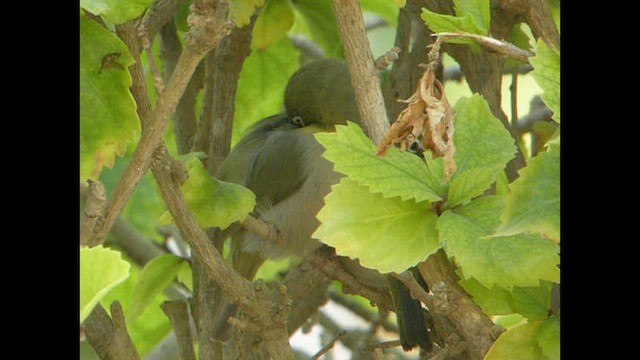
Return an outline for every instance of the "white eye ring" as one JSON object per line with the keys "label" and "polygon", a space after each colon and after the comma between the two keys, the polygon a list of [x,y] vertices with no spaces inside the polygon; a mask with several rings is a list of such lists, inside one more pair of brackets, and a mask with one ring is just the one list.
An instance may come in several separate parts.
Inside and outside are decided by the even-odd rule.
{"label": "white eye ring", "polygon": [[296,116],[292,118],[292,122],[297,125],[304,128],[305,124],[303,120],[300,116]]}

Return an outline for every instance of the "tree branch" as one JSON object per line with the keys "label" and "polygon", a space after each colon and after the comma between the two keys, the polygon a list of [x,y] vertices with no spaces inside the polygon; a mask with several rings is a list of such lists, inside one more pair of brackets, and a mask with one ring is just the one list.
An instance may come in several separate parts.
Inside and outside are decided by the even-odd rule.
{"label": "tree branch", "polygon": [[283,309],[279,305],[268,293],[254,291],[251,283],[231,268],[225,261],[209,240],[205,232],[201,230],[195,218],[186,205],[182,197],[176,177],[172,172],[175,167],[175,160],[171,159],[166,152],[158,151],[154,157],[152,168],[155,177],[162,197],[166,204],[176,224],[191,247],[192,253],[200,259],[200,264],[206,272],[220,287],[228,296],[230,300],[251,317],[253,323],[260,328],[265,346],[274,359],[293,359],[293,354],[288,344],[288,335],[286,329],[286,314],[282,314]]}
{"label": "tree branch", "polygon": [[[442,322],[441,317],[455,325],[455,331],[467,345],[467,349],[470,359],[483,359],[485,355],[501,331],[482,311],[478,306],[474,304],[471,298],[458,283],[459,279],[453,270],[452,266],[443,250],[439,250],[434,254],[430,255],[425,262],[418,264],[418,270],[434,295],[428,297],[425,302],[433,314],[437,332],[441,335],[450,336],[450,331],[446,330],[442,332],[449,334],[441,334]],[[451,343],[450,345],[455,348],[457,344]]]}
{"label": "tree branch", "polygon": [[139,33],[145,37],[151,42],[160,29],[171,19],[172,19],[179,8],[185,0],[156,0],[152,6],[139,29]]}
{"label": "tree branch", "polygon": [[400,333],[397,325],[380,316],[379,314],[373,313],[364,307],[359,303],[351,300],[334,291],[329,290],[329,298],[338,304],[348,309],[355,314],[359,316],[365,320],[372,323],[376,322],[379,323],[382,328],[389,332]]}
{"label": "tree branch", "polygon": [[232,25],[226,21],[226,3],[210,0],[194,1],[190,18],[191,28],[185,39],[186,46],[178,62],[166,89],[160,96],[155,110],[147,125],[143,129],[141,138],[136,147],[130,163],[114,189],[106,207],[105,214],[101,217],[93,231],[91,242],[98,245],[103,242],[120,212],[126,204],[138,183],[150,166],[152,154],[160,143],[162,135],[175,108],[200,60],[211,49],[215,47],[218,42],[229,30]]}
{"label": "tree branch", "polygon": [[354,89],[363,130],[376,145],[381,141],[389,126],[384,100],[380,87],[380,80],[374,65],[374,61],[364,24],[363,14],[358,0],[332,0],[332,5],[340,35],[345,50],[346,60]]}
{"label": "tree branch", "polygon": [[[199,91],[203,85],[204,67],[201,62],[197,67],[182,96],[176,107],[175,113],[173,117],[174,125],[174,131],[178,154],[185,154],[190,152],[196,135],[196,110],[197,96]],[[161,36],[162,42],[161,55],[164,59],[165,71],[165,78],[169,79],[174,70],[182,49],[175,25],[174,21],[169,21],[161,28]]]}
{"label": "tree branch", "polygon": [[187,303],[184,301],[165,301],[160,305],[163,311],[171,321],[176,337],[177,342],[180,352],[180,359],[185,360],[196,360],[195,352],[193,346],[193,338],[191,332],[190,316]]}
{"label": "tree branch", "polygon": [[328,343],[324,346],[315,354],[311,357],[311,360],[316,360],[320,358],[320,357],[328,352],[333,348],[335,344],[340,338],[346,334],[346,330],[342,330],[336,334],[335,335],[329,343]]}
{"label": "tree branch", "polygon": [[87,339],[100,358],[104,360],[139,360],[140,358],[136,349],[127,331],[123,310],[119,302],[115,300],[110,307],[112,319],[99,303],[86,319],[83,325]]}
{"label": "tree branch", "polygon": [[87,183],[88,185],[84,192],[85,203],[83,212],[80,221],[80,245],[89,246],[99,245],[90,242],[92,232],[98,220],[103,213],[106,203],[106,192],[104,186],[101,182],[89,180]]}

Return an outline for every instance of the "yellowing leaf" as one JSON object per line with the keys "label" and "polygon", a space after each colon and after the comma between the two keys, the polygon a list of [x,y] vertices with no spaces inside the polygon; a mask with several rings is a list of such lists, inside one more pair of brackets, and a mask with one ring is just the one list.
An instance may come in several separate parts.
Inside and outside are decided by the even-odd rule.
{"label": "yellowing leaf", "polygon": [[127,68],[134,62],[124,43],[113,34],[85,16],[81,16],[80,21],[80,180],[97,179],[103,166],[113,167],[116,155],[123,156],[128,142],[133,141],[139,136],[140,126],[134,99],[129,90],[132,81]]}
{"label": "yellowing leaf", "polygon": [[[181,188],[185,201],[202,228],[215,227],[225,228],[237,221],[243,221],[255,207],[255,195],[248,189],[239,185],[218,180],[210,176],[199,160],[193,157],[185,163],[189,173],[189,178],[183,183]],[[173,220],[168,211],[162,215],[160,222],[166,224]]]}
{"label": "yellowing leaf", "polygon": [[80,6],[95,15],[101,15],[109,21],[115,24],[120,24],[133,19],[143,14],[144,10],[148,8],[153,2],[153,0],[80,0]]}
{"label": "yellowing leaf", "polygon": [[108,292],[128,278],[130,266],[129,263],[121,259],[120,252],[106,248],[101,245],[92,248],[84,247],[80,247],[80,323],[82,323],[95,307]]}

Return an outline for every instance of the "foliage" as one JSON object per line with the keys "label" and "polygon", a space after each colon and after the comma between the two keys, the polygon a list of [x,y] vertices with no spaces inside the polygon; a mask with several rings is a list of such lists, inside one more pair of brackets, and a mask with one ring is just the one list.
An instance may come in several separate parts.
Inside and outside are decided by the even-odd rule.
{"label": "foliage", "polygon": [[[559,359],[559,314],[550,315],[552,289],[560,283],[560,186],[560,132],[553,125],[540,125],[548,133],[538,155],[527,159],[516,180],[509,182],[504,169],[519,150],[507,128],[496,118],[482,94],[455,96],[455,173],[446,179],[443,159],[425,151],[422,158],[393,147],[384,158],[376,156],[376,147],[357,125],[338,126],[334,133],[319,133],[314,136],[325,149],[323,156],[333,164],[336,171],[345,175],[325,199],[325,206],[317,215],[320,225],[312,236],[335,248],[338,255],[359,259],[363,266],[385,273],[406,271],[442,248],[460,276],[460,284],[487,316],[506,328],[484,359]],[[133,84],[128,69],[135,59],[113,30],[114,26],[142,16],[153,1],[81,0],[80,27],[80,180],[102,180],[110,196],[131,158],[132,146],[140,136],[140,123],[129,87]],[[248,25],[256,9],[262,8],[253,30],[250,56],[244,61],[236,94],[232,144],[236,144],[256,121],[281,111],[286,80],[300,67],[304,55],[288,40],[290,35],[302,36],[319,47],[327,57],[345,57],[330,0],[229,0],[230,19],[239,27]],[[158,306],[167,298],[162,292],[174,281],[193,291],[191,263],[173,255],[157,257],[140,270],[116,249],[80,247],[80,323],[84,321],[96,304],[102,302],[105,307],[117,299],[123,306],[131,339],[144,357],[171,331],[171,325]],[[202,162],[192,155],[184,162],[189,178],[180,186],[184,199],[202,228],[216,227],[225,228],[246,218],[255,208],[255,195],[242,186],[220,181],[208,174]],[[518,25],[513,30],[515,44],[522,48],[535,47],[532,76],[543,91],[542,100],[553,111],[553,121],[560,122],[560,52],[540,40],[532,42],[529,30]],[[465,32],[489,37],[492,20],[489,0],[454,0],[455,15],[445,15],[422,9],[421,18],[433,32]],[[149,173],[140,182],[121,215],[147,238],[157,238],[156,227],[172,220],[157,192],[153,177]],[[393,31],[404,0],[361,0],[363,10],[385,20]],[[260,276],[272,281],[296,263],[284,259],[260,270]],[[175,16],[181,39],[187,30],[188,0]],[[148,80],[153,76],[146,54],[141,60]],[[171,153],[175,155],[174,136],[168,133],[164,136]],[[457,39],[451,41],[481,49],[469,40]],[[107,26],[102,26],[84,12],[99,16]],[[157,56],[158,68],[163,69],[162,59]],[[150,85],[150,98],[157,97]],[[152,51],[159,52],[157,41]],[[560,13],[554,5],[554,17]]]}
{"label": "foliage", "polygon": [[130,266],[128,262],[122,260],[119,252],[100,246],[91,248],[81,247],[80,250],[80,323],[82,323],[91,312],[93,308],[97,305],[108,292],[128,278]]}

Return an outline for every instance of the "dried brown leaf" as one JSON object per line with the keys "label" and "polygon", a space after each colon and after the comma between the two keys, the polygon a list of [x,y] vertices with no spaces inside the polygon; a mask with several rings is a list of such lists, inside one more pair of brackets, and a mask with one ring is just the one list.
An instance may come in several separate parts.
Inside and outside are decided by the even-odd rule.
{"label": "dried brown leaf", "polygon": [[407,102],[408,106],[399,114],[398,118],[386,133],[378,147],[377,156],[384,156],[393,144],[399,144],[402,151],[408,149],[415,140],[422,136],[421,143],[424,150],[430,150],[434,158],[444,157],[445,163],[445,183],[456,170],[456,165],[453,159],[455,148],[453,142],[454,126],[453,121],[454,115],[453,110],[446,97],[443,86],[435,77],[432,66],[428,66],[422,77],[414,94],[408,99],[402,102]]}

